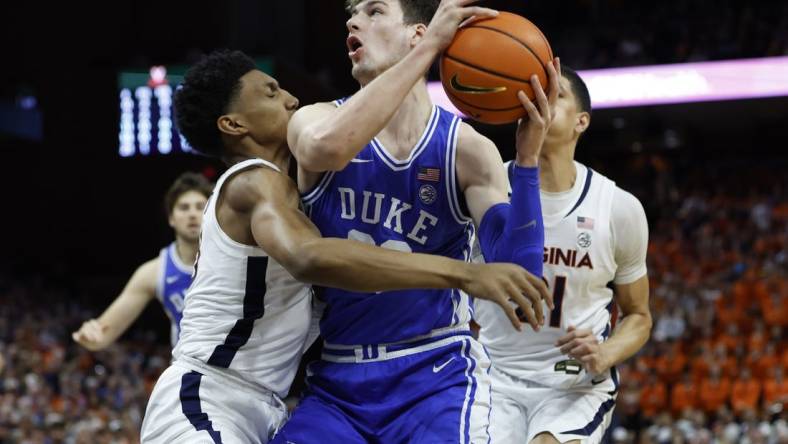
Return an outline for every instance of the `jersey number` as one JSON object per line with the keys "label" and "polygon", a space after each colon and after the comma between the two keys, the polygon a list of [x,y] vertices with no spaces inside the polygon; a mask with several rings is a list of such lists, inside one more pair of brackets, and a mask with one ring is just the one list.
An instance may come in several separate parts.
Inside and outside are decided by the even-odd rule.
{"label": "jersey number", "polygon": [[[410,247],[406,242],[397,240],[389,239],[382,243],[379,247],[402,252],[411,253],[412,251]],[[372,245],[377,246],[376,242],[370,234],[353,229],[348,232],[348,239],[354,240]]]}
{"label": "jersey number", "polygon": [[564,276],[556,276],[553,288],[553,296],[554,308],[550,314],[550,320],[549,327],[560,328],[563,300],[567,278]]}

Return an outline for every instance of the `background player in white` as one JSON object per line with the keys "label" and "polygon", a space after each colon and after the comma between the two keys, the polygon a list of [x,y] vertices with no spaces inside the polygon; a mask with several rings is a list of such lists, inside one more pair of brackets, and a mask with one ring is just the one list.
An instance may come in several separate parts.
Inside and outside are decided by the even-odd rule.
{"label": "background player in white", "polygon": [[354,241],[324,238],[299,208],[300,200],[296,185],[287,175],[290,154],[286,139],[287,124],[299,101],[280,87],[276,80],[256,69],[253,61],[242,53],[223,51],[211,54],[188,71],[182,88],[176,93],[174,103],[179,128],[192,146],[204,153],[220,157],[231,168],[220,177],[206,207],[194,282],[187,295],[181,337],[173,353],[174,361],[157,382],[147,408],[141,434],[143,443],[265,442],[284,420],[286,412],[280,398],[287,393],[300,358],[310,320],[311,287],[298,281],[342,287],[358,291],[378,291],[409,288],[459,288],[495,299],[519,326],[508,300],[513,299],[523,308],[546,296],[546,289],[540,279],[509,263],[481,267],[442,257],[396,252]]}
{"label": "background player in white", "polygon": [[191,277],[198,246],[200,227],[202,220],[204,207],[211,192],[212,184],[201,175],[194,173],[184,173],[177,178],[165,195],[164,202],[168,217],[168,222],[175,234],[175,241],[162,249],[159,255],[139,266],[121,293],[98,318],[85,321],[77,331],[72,334],[73,339],[88,350],[95,351],[103,349],[116,341],[138,317],[149,302],[155,298],[159,300],[171,323],[171,343],[173,347],[177,341],[185,291],[191,283]]}
{"label": "background player in white", "polygon": [[[563,67],[556,110],[540,156],[541,197],[545,228],[544,274],[553,295],[555,307],[549,315],[547,327],[538,332],[528,330],[517,332],[499,328],[500,317],[497,309],[480,300],[475,317],[481,326],[480,341],[487,347],[493,362],[493,403],[491,431],[494,442],[513,443],[600,442],[612,415],[618,383],[614,366],[635,354],[649,338],[651,318],[648,306],[649,290],[646,268],[648,229],[644,210],[637,199],[600,174],[573,160],[577,143],[591,122],[590,97],[585,84],[573,70]],[[622,317],[611,335],[610,316],[615,303],[621,308]],[[612,280],[615,290],[606,287]]]}

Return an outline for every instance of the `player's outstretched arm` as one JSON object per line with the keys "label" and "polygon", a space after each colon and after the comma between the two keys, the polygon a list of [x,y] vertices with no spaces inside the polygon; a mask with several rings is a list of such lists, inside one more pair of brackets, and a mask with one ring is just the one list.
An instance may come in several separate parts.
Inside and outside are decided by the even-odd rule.
{"label": "player's outstretched arm", "polygon": [[73,340],[89,350],[97,351],[105,348],[117,340],[128,328],[140,314],[151,299],[155,297],[156,280],[159,268],[159,259],[155,258],[141,265],[135,272],[121,293],[101,315],[98,319],[92,319],[85,321],[79,329],[71,335]]}
{"label": "player's outstretched arm", "polygon": [[371,140],[382,130],[400,106],[409,92],[428,70],[434,59],[451,41],[461,23],[472,17],[479,18],[496,16],[497,12],[490,9],[470,5],[478,0],[443,0],[428,27],[421,25],[417,27],[421,40],[404,58],[365,86],[340,108],[325,103],[304,107],[293,116],[288,128],[288,143],[301,168],[311,172],[318,172],[341,170]]}
{"label": "player's outstretched arm", "polygon": [[[397,252],[355,241],[331,238],[322,238],[317,228],[298,208],[298,194],[292,181],[286,176],[269,171],[253,171],[259,180],[247,180],[243,199],[248,199],[252,233],[256,242],[295,277],[304,282],[362,292],[382,291],[417,288],[460,288],[473,295],[496,302],[506,311],[516,328],[520,328],[520,323],[510,300],[518,306],[532,325],[537,323],[533,308],[549,293],[543,282],[520,267],[509,264],[475,265],[439,256]],[[243,204],[240,200],[234,203],[231,198],[228,203],[235,205]],[[240,205],[234,210],[244,212]]]}

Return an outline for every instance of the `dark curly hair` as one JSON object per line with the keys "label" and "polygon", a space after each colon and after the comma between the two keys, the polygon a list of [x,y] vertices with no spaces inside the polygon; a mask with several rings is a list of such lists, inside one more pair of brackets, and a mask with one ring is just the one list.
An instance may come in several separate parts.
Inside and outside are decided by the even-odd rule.
{"label": "dark curly hair", "polygon": [[178,129],[194,149],[206,155],[220,157],[224,150],[216,123],[218,118],[228,111],[228,106],[238,97],[241,87],[240,78],[256,68],[254,61],[241,51],[220,50],[211,53],[187,70],[183,84],[179,87],[174,96],[174,115]]}
{"label": "dark curly hair", "polygon": [[210,181],[200,174],[192,172],[186,172],[177,177],[166,193],[164,199],[164,209],[168,217],[172,212],[178,199],[184,194],[190,191],[195,191],[209,198],[212,192],[212,185]]}
{"label": "dark curly hair", "polygon": [[[404,23],[410,25],[419,23],[428,25],[438,8],[440,0],[398,0],[403,11],[403,19]],[[346,10],[351,13],[351,10],[364,0],[346,0]]]}
{"label": "dark curly hair", "polygon": [[562,71],[562,76],[568,79],[577,102],[581,111],[591,114],[592,112],[592,107],[590,95],[587,85],[574,69],[564,65],[561,69]]}

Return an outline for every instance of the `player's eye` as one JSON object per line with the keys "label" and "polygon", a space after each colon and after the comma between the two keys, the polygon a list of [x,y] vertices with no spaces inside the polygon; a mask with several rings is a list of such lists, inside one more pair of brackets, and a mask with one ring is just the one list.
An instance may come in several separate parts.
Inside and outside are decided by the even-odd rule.
{"label": "player's eye", "polygon": [[373,8],[370,13],[371,16],[378,15],[378,14],[382,14],[383,11],[381,9],[377,8]]}

